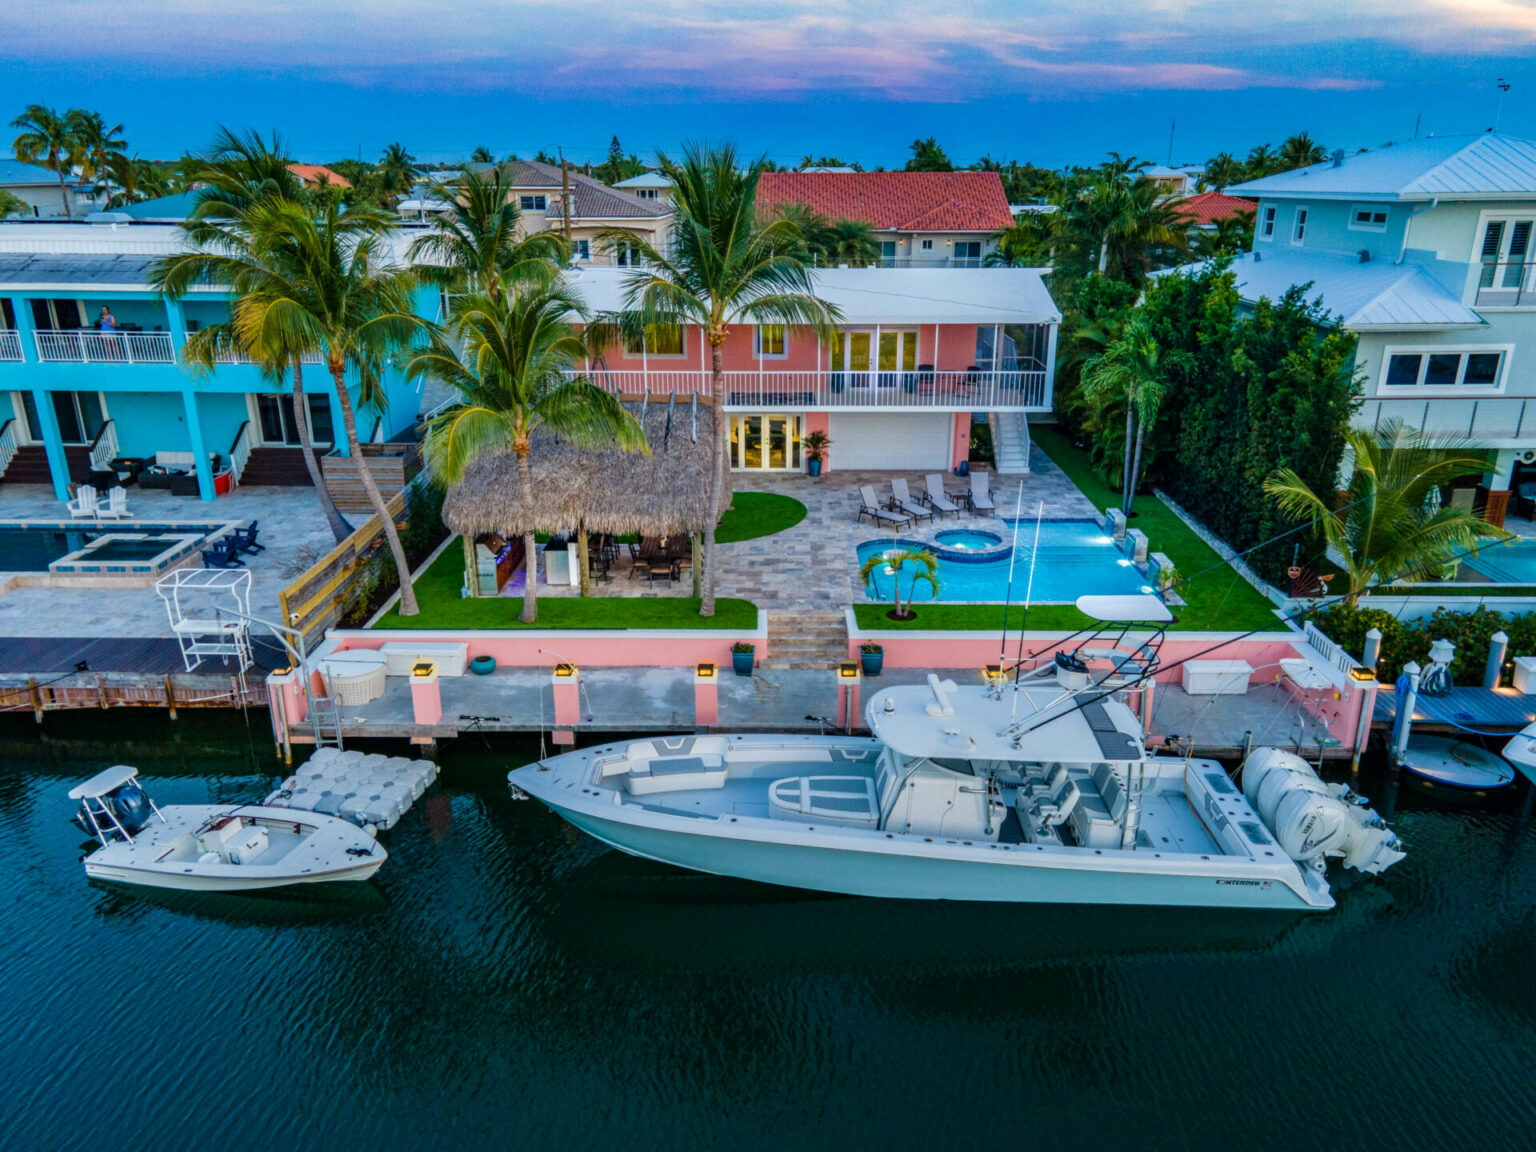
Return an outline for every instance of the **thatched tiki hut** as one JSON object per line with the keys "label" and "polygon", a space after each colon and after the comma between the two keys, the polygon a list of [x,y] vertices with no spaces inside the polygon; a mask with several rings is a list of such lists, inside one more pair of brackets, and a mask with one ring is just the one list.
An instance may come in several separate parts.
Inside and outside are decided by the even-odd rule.
{"label": "thatched tiki hut", "polygon": [[541,428],[534,432],[529,460],[536,502],[529,508],[522,505],[515,455],[508,453],[484,457],[469,465],[461,483],[449,490],[443,509],[446,524],[465,538],[470,590],[477,595],[472,541],[485,534],[512,540],[527,532],[580,534],[583,591],[587,572],[586,537],[587,533],[638,534],[649,537],[688,536],[695,540],[694,595],[700,594],[699,540],[707,526],[708,496],[713,459],[712,414],[707,404],[669,400],[624,405],[643,425],[651,455],[606,446],[595,450],[579,448]]}

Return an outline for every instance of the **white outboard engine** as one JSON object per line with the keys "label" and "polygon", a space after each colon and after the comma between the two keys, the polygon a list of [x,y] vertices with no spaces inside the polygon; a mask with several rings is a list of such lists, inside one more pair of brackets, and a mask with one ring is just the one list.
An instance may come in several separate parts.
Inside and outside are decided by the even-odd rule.
{"label": "white outboard engine", "polygon": [[1267,747],[1254,750],[1243,763],[1242,776],[1244,795],[1281,847],[1294,860],[1321,868],[1326,857],[1341,857],[1345,866],[1376,875],[1405,856],[1400,841],[1363,799],[1343,784],[1326,784],[1303,758],[1279,748]]}

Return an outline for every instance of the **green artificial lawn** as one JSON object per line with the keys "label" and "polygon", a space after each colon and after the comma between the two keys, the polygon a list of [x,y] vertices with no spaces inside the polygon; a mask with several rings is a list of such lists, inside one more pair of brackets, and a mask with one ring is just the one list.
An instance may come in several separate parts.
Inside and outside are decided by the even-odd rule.
{"label": "green artificial lawn", "polygon": [[462,598],[460,592],[464,582],[464,554],[457,537],[414,583],[420,612],[414,617],[401,617],[396,606],[375,627],[387,629],[700,629],[744,631],[757,627],[757,607],[746,599],[717,598],[715,616],[706,619],[698,615],[699,600],[691,598],[628,598],[611,596],[539,598],[536,623],[527,626],[518,620],[523,599],[511,597]]}
{"label": "green artificial lawn", "polygon": [[[1138,496],[1132,506],[1137,514],[1131,525],[1147,534],[1151,550],[1167,554],[1182,578],[1195,577],[1177,588],[1186,605],[1171,607],[1176,619],[1174,630],[1215,631],[1284,630],[1272,606],[1154,495]],[[853,606],[859,626],[867,630],[1000,630],[1004,620],[1004,605],[932,604],[918,603],[914,620],[900,622],[889,619],[890,604],[862,603]],[[1120,493],[1112,489],[1094,472],[1086,453],[1074,447],[1067,436],[1051,426],[1031,425],[1031,437],[1099,510],[1119,506]],[[1032,606],[1026,625],[1031,630],[1075,630],[1089,626],[1092,621],[1069,605]],[[1016,603],[1008,612],[1008,624],[1016,628],[1021,625],[1022,610]]]}
{"label": "green artificial lawn", "polygon": [[733,495],[731,507],[724,515],[716,531],[716,543],[732,543],[767,536],[781,532],[801,522],[807,515],[806,505],[786,495],[757,492],[740,492]]}

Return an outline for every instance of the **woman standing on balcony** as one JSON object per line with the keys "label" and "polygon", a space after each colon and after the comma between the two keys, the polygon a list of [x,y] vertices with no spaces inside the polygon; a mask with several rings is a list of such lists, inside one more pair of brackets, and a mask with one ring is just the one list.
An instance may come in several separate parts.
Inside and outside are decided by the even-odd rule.
{"label": "woman standing on balcony", "polygon": [[97,322],[97,326],[100,331],[107,332],[117,331],[119,326],[115,318],[107,306],[103,306]]}

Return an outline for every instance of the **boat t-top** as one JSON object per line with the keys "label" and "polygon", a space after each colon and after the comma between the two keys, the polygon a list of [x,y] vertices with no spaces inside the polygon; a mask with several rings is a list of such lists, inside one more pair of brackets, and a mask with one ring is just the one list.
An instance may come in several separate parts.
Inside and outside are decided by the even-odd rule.
{"label": "boat t-top", "polygon": [[[1157,669],[1161,632],[1173,618],[1154,596],[1080,597],[1077,606],[1105,626],[1034,667],[1017,666],[1005,682],[963,687],[930,673],[925,684],[894,687],[872,694],[865,715],[871,736],[724,733],[654,737],[565,753],[510,772],[509,781],[591,835],[628,853],[695,870],[806,889],[892,898],[1323,909],[1334,906],[1325,869],[1330,857],[1366,873],[1378,873],[1404,856],[1395,834],[1344,785],[1325,783],[1302,758],[1278,748],[1257,748],[1244,763],[1241,789],[1218,761],[1147,753],[1142,725],[1128,704]],[[1132,633],[1138,621],[1152,625],[1152,636]]]}
{"label": "boat t-top", "polygon": [[156,805],[138,780],[135,767],[114,765],[70,790],[69,798],[81,802],[74,821],[101,845],[84,858],[85,873],[92,878],[157,887],[217,892],[233,892],[330,881],[360,881],[370,878],[388,858],[385,849],[368,832],[347,820],[314,812],[261,805]]}

